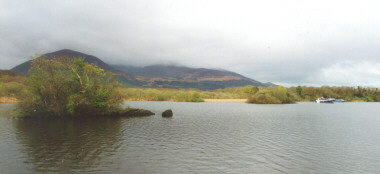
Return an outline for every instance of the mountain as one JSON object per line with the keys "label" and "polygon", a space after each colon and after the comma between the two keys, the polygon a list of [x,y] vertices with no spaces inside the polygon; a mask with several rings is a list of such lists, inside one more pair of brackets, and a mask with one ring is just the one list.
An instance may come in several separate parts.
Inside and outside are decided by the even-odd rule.
{"label": "mountain", "polygon": [[[228,87],[237,86],[253,85],[256,86],[271,86],[271,83],[262,83],[233,72],[222,70],[218,70],[202,68],[192,68],[181,66],[176,66],[156,65],[143,67],[127,66],[123,66],[119,65],[111,66],[100,59],[94,56],[75,51],[66,49],[44,54],[43,56],[49,59],[62,56],[74,58],[81,57],[83,58],[85,62],[94,64],[105,70],[115,74],[119,82],[129,87],[141,87],[164,88],[195,88],[203,90],[210,90]],[[11,69],[11,71],[22,74],[26,74],[31,66],[31,59]]]}
{"label": "mountain", "polygon": [[[68,49],[64,49],[58,51],[45,54],[42,56],[50,59],[62,56],[74,58],[81,57],[83,58],[85,62],[97,65],[99,67],[105,70],[105,71],[109,71],[117,74],[120,73],[125,74],[131,78],[132,78],[132,76],[121,71],[116,69],[104,62],[100,59],[94,56],[85,54],[80,52],[74,51]],[[22,74],[26,74],[27,72],[31,66],[31,60],[30,60],[18,65],[11,69],[11,71]]]}
{"label": "mountain", "polygon": [[120,70],[134,75],[136,79],[142,81],[147,82],[144,87],[153,87],[176,88],[196,88],[204,90],[210,90],[234,86],[243,86],[247,85],[262,86],[272,86],[272,83],[262,83],[258,81],[254,80],[233,72],[223,70],[219,70],[202,68],[191,68],[183,66],[161,65],[155,65],[143,67],[129,66],[115,65],[114,67]]}
{"label": "mountain", "polygon": [[[113,73],[116,74],[117,79],[122,83],[128,86],[132,86],[139,85],[139,83],[132,75],[114,68],[95,56],[89,55],[79,52],[67,49],[63,49],[55,52],[47,53],[41,56],[51,59],[55,57],[66,56],[64,57],[76,58],[80,57],[84,59],[85,62],[97,65],[99,67],[105,70]],[[31,66],[31,60],[30,60],[18,65],[11,69],[11,71],[21,74],[27,74],[27,73]]]}
{"label": "mountain", "polygon": [[263,83],[267,86],[275,86],[277,85],[270,82],[265,82],[267,83]]}

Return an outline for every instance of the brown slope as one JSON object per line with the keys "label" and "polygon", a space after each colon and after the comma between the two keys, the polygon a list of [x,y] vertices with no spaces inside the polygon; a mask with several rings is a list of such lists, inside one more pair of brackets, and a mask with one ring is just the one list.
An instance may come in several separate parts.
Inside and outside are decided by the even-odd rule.
{"label": "brown slope", "polygon": [[0,76],[5,76],[5,75],[14,77],[19,76],[24,76],[24,75],[14,72],[10,70],[0,70]]}
{"label": "brown slope", "polygon": [[114,67],[131,74],[135,76],[138,80],[146,82],[147,87],[161,87],[184,88],[196,88],[200,89],[209,90],[228,87],[233,86],[243,86],[247,85],[262,86],[270,86],[270,85],[248,78],[236,73],[228,71],[202,68],[192,68],[181,66],[154,65],[152,66],[141,67],[129,66],[114,66]]}
{"label": "brown slope", "polygon": [[19,74],[9,70],[0,70],[0,82],[6,82],[4,83],[13,82],[20,82],[20,83],[24,82],[26,76],[21,74]]}

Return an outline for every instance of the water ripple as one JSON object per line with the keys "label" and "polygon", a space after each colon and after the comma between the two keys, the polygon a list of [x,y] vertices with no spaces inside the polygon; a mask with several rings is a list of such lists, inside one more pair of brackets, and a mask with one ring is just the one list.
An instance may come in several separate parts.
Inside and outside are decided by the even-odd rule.
{"label": "water ripple", "polygon": [[[76,119],[16,120],[5,117],[0,117],[0,148],[1,152],[0,173],[380,173],[380,138],[380,130],[379,103],[369,103],[363,104],[349,103],[338,105],[317,105],[313,103],[303,103],[295,105],[251,105],[243,103],[184,103],[162,102],[127,102],[130,106],[148,109],[158,114],[154,117],[115,119],[110,118]],[[158,115],[169,106],[174,112],[174,117],[170,119],[162,118]],[[10,110],[11,106],[0,105],[0,108]],[[363,105],[367,106],[366,110],[362,110]]]}

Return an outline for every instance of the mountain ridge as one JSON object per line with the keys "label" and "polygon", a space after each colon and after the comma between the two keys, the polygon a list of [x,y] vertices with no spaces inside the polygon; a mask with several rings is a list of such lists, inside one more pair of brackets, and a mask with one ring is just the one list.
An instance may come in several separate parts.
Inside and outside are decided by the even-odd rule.
{"label": "mountain ridge", "polygon": [[[83,58],[85,62],[92,63],[105,70],[105,71],[109,71],[117,74],[120,73],[127,76],[127,77],[132,78],[132,76],[114,68],[106,63],[100,59],[94,56],[86,54],[80,52],[67,49],[63,49],[61,50],[49,53],[43,54],[42,57],[47,57],[45,58],[51,59],[55,57],[65,56],[74,58],[81,57]],[[22,74],[27,74],[27,72],[31,66],[31,61],[33,60],[29,60],[12,68],[11,71]]]}
{"label": "mountain ridge", "polygon": [[203,68],[192,68],[184,66],[168,65],[161,65],[158,64],[154,65],[146,66],[142,67],[132,66],[114,65],[115,68],[133,75],[139,77],[139,76],[152,77],[152,78],[157,77],[165,78],[169,79],[195,81],[203,81],[208,78],[214,78],[214,81],[219,81],[228,80],[228,78],[237,80],[241,79],[245,79],[254,83],[265,84],[260,82],[246,77],[240,74],[230,71],[226,70],[222,70]]}
{"label": "mountain ridge", "polygon": [[[192,68],[184,66],[168,65],[154,65],[142,67],[117,65],[110,65],[103,61],[99,58],[91,55],[67,49],[63,49],[55,52],[47,53],[41,56],[51,59],[62,56],[75,58],[78,57],[82,57],[85,62],[92,63],[107,71],[114,73],[118,81],[128,87],[159,88],[197,88],[203,90],[210,90],[228,87],[237,86],[253,85],[254,86],[271,86],[271,83],[263,83],[244,76],[237,73],[225,70],[219,70],[203,68]],[[11,71],[22,74],[27,74],[27,72],[31,66],[31,60],[29,60],[12,68]]]}

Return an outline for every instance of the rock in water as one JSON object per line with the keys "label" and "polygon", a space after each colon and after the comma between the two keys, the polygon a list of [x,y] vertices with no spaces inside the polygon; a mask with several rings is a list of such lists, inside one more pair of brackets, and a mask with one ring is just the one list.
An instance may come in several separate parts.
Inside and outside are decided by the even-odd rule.
{"label": "rock in water", "polygon": [[171,109],[169,109],[167,110],[162,113],[162,117],[172,117],[173,115],[173,113]]}
{"label": "rock in water", "polygon": [[124,117],[138,117],[149,116],[154,115],[154,113],[148,110],[140,109],[131,109],[129,108],[121,111],[117,114],[114,115],[116,115]]}

